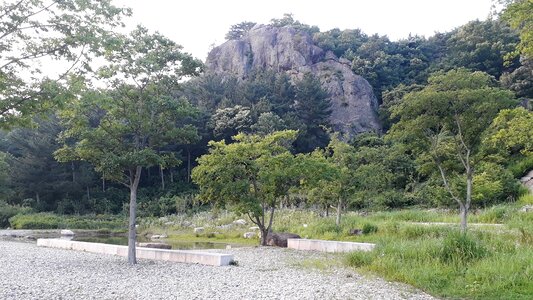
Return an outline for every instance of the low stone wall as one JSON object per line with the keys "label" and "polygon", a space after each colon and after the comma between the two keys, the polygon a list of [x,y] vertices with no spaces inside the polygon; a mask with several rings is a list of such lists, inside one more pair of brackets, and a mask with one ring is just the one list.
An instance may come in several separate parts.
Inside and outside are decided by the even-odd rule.
{"label": "low stone wall", "polygon": [[326,252],[340,252],[363,251],[371,251],[375,246],[375,244],[369,243],[348,242],[334,241],[319,240],[301,239],[288,239],[288,248],[299,250],[308,250]]}
{"label": "low stone wall", "polygon": [[[233,255],[198,251],[170,250],[136,247],[137,258],[143,259],[160,260],[176,262],[201,264],[215,266],[228,266],[233,259]],[[37,239],[37,246],[66,249],[96,253],[108,254],[122,256],[126,257],[128,252],[128,246],[113,245],[98,243],[81,242],[58,239]]]}

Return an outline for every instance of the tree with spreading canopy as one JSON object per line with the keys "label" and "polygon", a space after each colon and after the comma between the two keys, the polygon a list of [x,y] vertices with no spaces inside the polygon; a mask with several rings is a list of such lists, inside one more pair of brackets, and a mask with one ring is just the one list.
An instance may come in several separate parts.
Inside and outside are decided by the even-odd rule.
{"label": "tree with spreading canopy", "polygon": [[66,145],[55,153],[60,162],[78,159],[90,162],[103,177],[120,183],[129,188],[130,192],[129,212],[128,261],[131,265],[136,263],[135,243],[136,239],[136,220],[137,192],[143,168],[154,166],[165,168],[177,165],[180,161],[171,152],[159,151],[171,142],[179,142],[184,138],[189,139],[197,130],[191,125],[178,126],[180,121],[194,114],[195,111],[186,100],[171,98],[172,92],[179,88],[179,80],[185,76],[195,76],[201,71],[201,62],[182,52],[180,46],[158,33],[150,34],[144,27],[139,27],[128,36],[116,41],[121,44],[120,51],[111,53],[107,57],[109,64],[101,68],[99,73],[109,89],[103,91],[84,90],[81,84],[80,99],[74,98],[65,110],[60,113],[65,129],[59,137]]}
{"label": "tree with spreading canopy", "polygon": [[467,225],[467,216],[472,200],[473,179],[475,174],[476,168],[483,159],[479,154],[482,134],[500,110],[511,107],[515,102],[512,92],[498,88],[488,74],[481,72],[471,72],[465,69],[457,69],[444,73],[440,72],[432,75],[428,81],[428,85],[421,90],[408,93],[403,98],[402,102],[391,108],[393,118],[399,118],[398,122],[391,127],[390,138],[407,144],[417,156],[417,162],[422,173],[440,175],[443,183],[450,196],[457,202],[460,208],[461,224],[462,231],[466,231]]}
{"label": "tree with spreading canopy", "polygon": [[289,151],[291,145],[297,137],[297,131],[288,130],[277,132],[264,136],[239,134],[233,137],[234,143],[228,144],[224,141],[216,142],[212,140],[209,144],[210,148],[208,154],[201,156],[198,160],[198,166],[193,169],[192,175],[193,181],[200,187],[200,198],[219,207],[229,207],[242,214],[246,214],[252,222],[258,226],[262,234],[261,245],[266,245],[268,235],[271,231],[277,202],[279,198],[287,195],[298,176],[298,171],[293,167],[294,157]]}

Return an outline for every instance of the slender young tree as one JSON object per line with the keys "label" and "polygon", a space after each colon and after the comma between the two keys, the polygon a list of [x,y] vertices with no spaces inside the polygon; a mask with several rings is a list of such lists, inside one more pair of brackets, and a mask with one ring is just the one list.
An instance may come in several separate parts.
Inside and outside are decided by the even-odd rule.
{"label": "slender young tree", "polygon": [[74,99],[71,105],[60,114],[67,129],[59,136],[63,142],[74,141],[56,152],[57,159],[64,161],[78,159],[89,161],[106,178],[120,183],[129,188],[130,192],[129,210],[128,261],[131,265],[135,263],[137,189],[140,183],[142,169],[154,166],[165,168],[177,165],[179,161],[173,153],[159,151],[171,142],[180,141],[185,136],[189,136],[197,130],[191,126],[178,126],[182,120],[194,114],[194,109],[183,99],[174,99],[170,96],[172,91],[178,88],[178,82],[184,76],[193,76],[199,73],[201,64],[189,55],[181,52],[181,47],[158,33],[151,34],[144,28],[140,27],[121,40],[121,51],[111,54],[108,58],[110,64],[100,70],[108,85],[108,90],[102,92],[88,91],[79,99]]}

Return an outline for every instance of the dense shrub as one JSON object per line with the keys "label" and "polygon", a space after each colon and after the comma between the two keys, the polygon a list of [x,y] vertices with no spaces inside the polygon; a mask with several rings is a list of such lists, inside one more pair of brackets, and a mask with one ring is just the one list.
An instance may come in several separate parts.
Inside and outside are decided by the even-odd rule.
{"label": "dense shrub", "polygon": [[0,202],[0,228],[4,228],[10,226],[9,219],[14,216],[18,214],[23,214],[28,213],[32,210],[29,208],[22,207],[16,206],[12,206],[2,202]]}

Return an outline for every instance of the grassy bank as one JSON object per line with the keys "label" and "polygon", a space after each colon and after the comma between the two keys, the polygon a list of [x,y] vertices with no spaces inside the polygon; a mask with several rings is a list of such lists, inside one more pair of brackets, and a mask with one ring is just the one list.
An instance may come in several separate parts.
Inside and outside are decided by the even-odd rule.
{"label": "grassy bank", "polygon": [[19,214],[14,216],[9,219],[10,224],[13,229],[85,229],[96,230],[119,231],[127,229],[127,221],[124,216],[110,215],[84,215],[80,216],[68,215],[59,215],[48,213],[30,213],[28,214]]}
{"label": "grassy bank", "polygon": [[[320,264],[321,269],[326,267],[322,264],[345,264],[361,272],[377,275],[389,280],[403,282],[424,290],[433,295],[446,298],[489,299],[530,299],[533,293],[533,213],[519,210],[527,199],[522,199],[522,203],[501,205],[473,212],[468,220],[473,223],[498,223],[504,226],[471,227],[467,236],[459,233],[458,226],[436,226],[415,224],[419,222],[436,222],[459,223],[457,212],[453,210],[435,210],[413,209],[386,212],[348,213],[343,217],[341,226],[337,227],[333,217],[322,217],[316,212],[305,210],[289,210],[277,211],[274,231],[296,233],[306,238],[369,242],[373,242],[378,245],[373,252],[355,252]],[[141,224],[142,232],[147,235],[164,233],[179,240],[221,242],[258,245],[258,239],[242,239],[242,234],[248,231],[253,224],[231,225],[239,216],[226,212],[215,214],[204,212],[190,216],[185,215],[142,219]],[[193,234],[193,227],[204,227],[204,233]],[[362,234],[350,235],[352,229],[361,229]]]}

